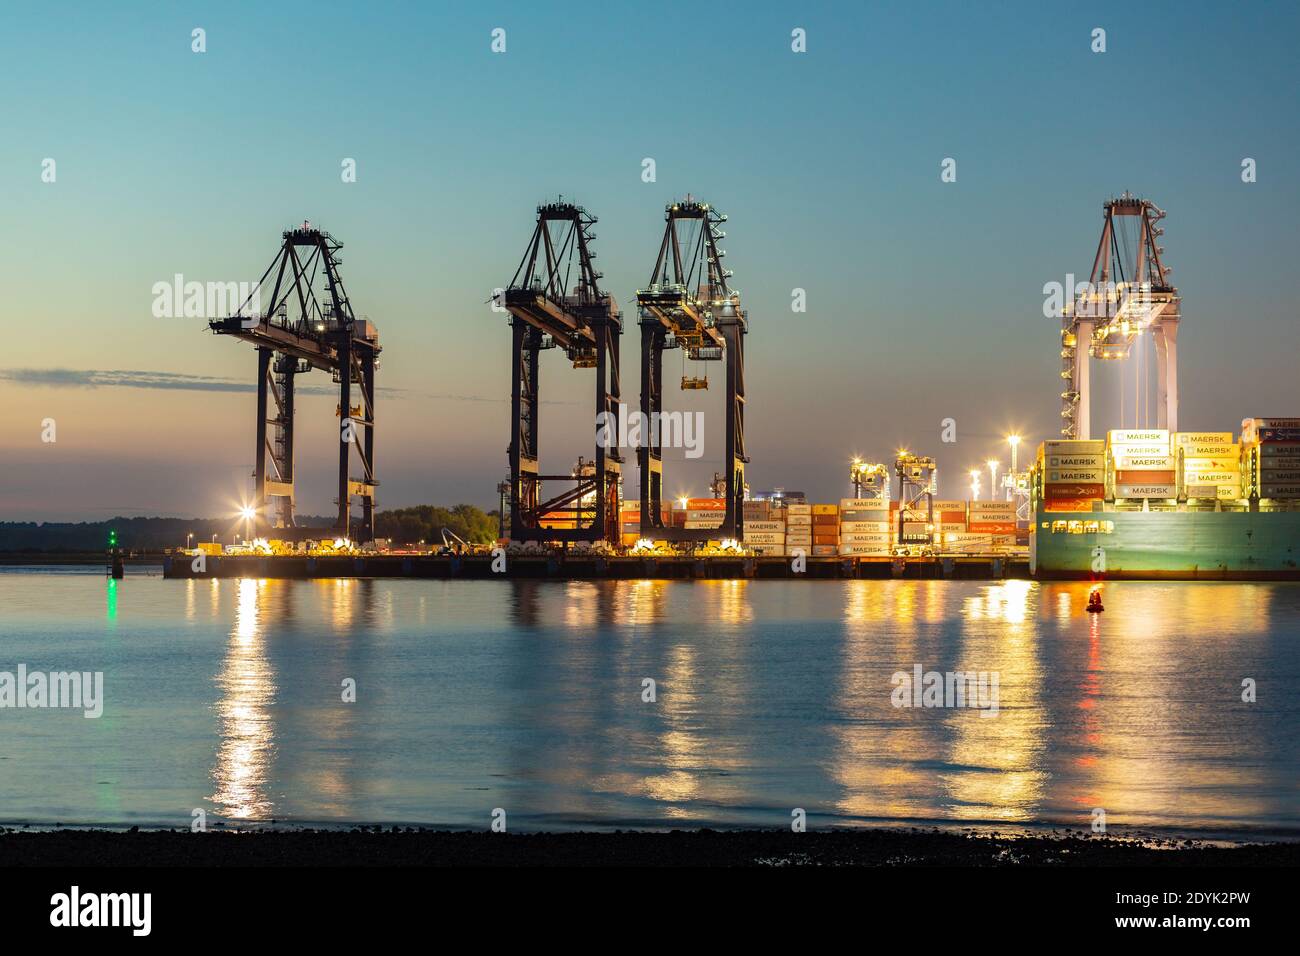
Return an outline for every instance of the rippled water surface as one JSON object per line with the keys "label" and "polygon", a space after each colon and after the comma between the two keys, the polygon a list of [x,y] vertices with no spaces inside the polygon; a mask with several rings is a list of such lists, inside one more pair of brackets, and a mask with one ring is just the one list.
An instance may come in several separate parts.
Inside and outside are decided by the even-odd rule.
{"label": "rippled water surface", "polygon": [[[1120,583],[1107,585],[1105,614],[1085,614],[1086,585],[966,582],[873,582],[168,581],[135,573],[114,584],[95,574],[24,570],[0,574],[0,670],[103,671],[106,701],[99,720],[71,710],[0,709],[0,822],[186,825],[197,807],[213,821],[301,823],[391,822],[486,827],[495,808],[505,808],[511,829],[641,826],[788,825],[792,808],[805,808],[813,825],[897,822],[1090,825],[1094,808],[1104,808],[1109,825],[1300,838],[1300,585]],[[892,675],[922,671],[983,671],[999,678],[996,716],[968,707],[895,707]],[[1241,700],[1246,678],[1256,682],[1256,702]],[[355,681],[356,702],[342,700],[347,680]]]}

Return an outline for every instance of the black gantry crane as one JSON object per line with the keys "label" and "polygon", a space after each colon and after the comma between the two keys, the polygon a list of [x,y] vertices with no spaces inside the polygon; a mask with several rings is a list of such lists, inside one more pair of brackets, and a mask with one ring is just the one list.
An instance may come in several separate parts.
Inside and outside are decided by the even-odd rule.
{"label": "black gantry crane", "polygon": [[[367,320],[357,320],[339,274],[341,244],[329,234],[306,223],[282,234],[282,246],[253,292],[234,314],[208,323],[213,334],[234,336],[255,346],[258,358],[255,488],[255,508],[258,533],[268,527],[294,527],[294,427],[295,377],[314,368],[329,371],[339,386],[340,437],[336,534],[363,542],[374,538],[375,476],[374,463],[375,377],[380,349],[376,326]],[[358,520],[351,515],[351,499],[361,498],[363,510]],[[360,460],[360,477],[349,476],[353,451]],[[274,272],[269,299],[260,298]],[[274,498],[274,517],[265,513]],[[353,405],[353,385],[361,402]]]}
{"label": "black gantry crane", "polygon": [[[744,337],[747,333],[747,315],[740,307],[740,294],[727,286],[732,273],[720,265],[725,253],[716,243],[726,235],[719,227],[728,217],[688,196],[682,201],[669,203],[665,211],[666,226],[649,287],[637,293],[641,332],[641,410],[644,438],[638,449],[641,528],[644,537],[676,541],[742,536],[746,454],[744,438],[745,383],[744,372]],[[725,469],[721,482],[726,504],[724,523],[717,529],[693,529],[666,527],[663,520],[662,430],[654,425],[663,419],[663,351],[680,347],[692,361],[725,361]],[[707,388],[707,377],[682,376],[682,389]]]}
{"label": "black gantry crane", "polygon": [[[511,283],[497,298],[509,312],[512,331],[512,426],[510,447],[510,539],[518,541],[566,542],[576,541],[617,543],[619,487],[622,457],[616,442],[608,446],[598,439],[604,431],[599,423],[617,420],[620,392],[619,349],[622,321],[615,300],[598,286],[602,274],[593,267],[592,228],[597,220],[582,207],[562,200],[538,206],[535,230]],[[596,451],[594,465],[581,463],[572,475],[544,475],[539,473],[539,354],[543,349],[563,348],[574,368],[595,368]],[[544,498],[543,483],[559,483],[563,490]]]}

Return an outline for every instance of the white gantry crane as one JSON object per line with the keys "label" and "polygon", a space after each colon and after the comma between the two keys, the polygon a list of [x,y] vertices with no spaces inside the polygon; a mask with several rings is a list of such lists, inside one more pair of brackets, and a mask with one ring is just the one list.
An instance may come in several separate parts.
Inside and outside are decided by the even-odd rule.
{"label": "white gantry crane", "polygon": [[[1150,330],[1156,347],[1158,387],[1157,427],[1176,432],[1178,403],[1176,345],[1180,302],[1177,291],[1169,282],[1170,269],[1162,261],[1163,248],[1156,243],[1164,230],[1157,225],[1167,214],[1153,203],[1127,194],[1104,203],[1104,224],[1089,283],[1078,292],[1074,302],[1064,308],[1062,321],[1061,376],[1067,385],[1062,393],[1062,434],[1065,438],[1085,440],[1091,438],[1089,372],[1090,359],[1113,360],[1127,358],[1139,336]],[[1137,228],[1125,228],[1125,220]]]}

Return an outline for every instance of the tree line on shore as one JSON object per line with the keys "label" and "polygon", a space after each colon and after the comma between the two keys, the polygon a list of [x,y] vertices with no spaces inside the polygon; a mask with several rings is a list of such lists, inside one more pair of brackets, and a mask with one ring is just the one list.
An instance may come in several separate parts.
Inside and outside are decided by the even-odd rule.
{"label": "tree line on shore", "polygon": [[[123,550],[151,551],[192,546],[201,541],[216,540],[230,545],[245,530],[241,518],[197,519],[150,517],[116,517],[110,520],[95,522],[0,522],[0,552],[83,552],[104,551],[109,547],[110,535],[115,531],[118,546]],[[470,543],[489,543],[497,538],[498,521],[496,512],[486,512],[473,505],[461,504],[450,507],[423,505],[376,512],[376,537],[392,539],[396,544],[441,544],[444,528]],[[299,529],[319,528],[324,537],[334,522],[334,517],[300,515],[295,519]]]}

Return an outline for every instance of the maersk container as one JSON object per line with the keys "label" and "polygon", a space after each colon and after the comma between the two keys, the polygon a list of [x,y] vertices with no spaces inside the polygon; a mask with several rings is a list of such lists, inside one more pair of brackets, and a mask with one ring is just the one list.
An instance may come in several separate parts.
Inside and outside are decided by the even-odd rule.
{"label": "maersk container", "polygon": [[1177,486],[1171,482],[1166,484],[1115,485],[1115,499],[1172,499],[1177,497]]}
{"label": "maersk container", "polygon": [[1170,443],[1170,434],[1168,430],[1158,429],[1141,429],[1137,430],[1112,430],[1108,432],[1107,443],[1109,447],[1136,445],[1161,445],[1168,450]]}

